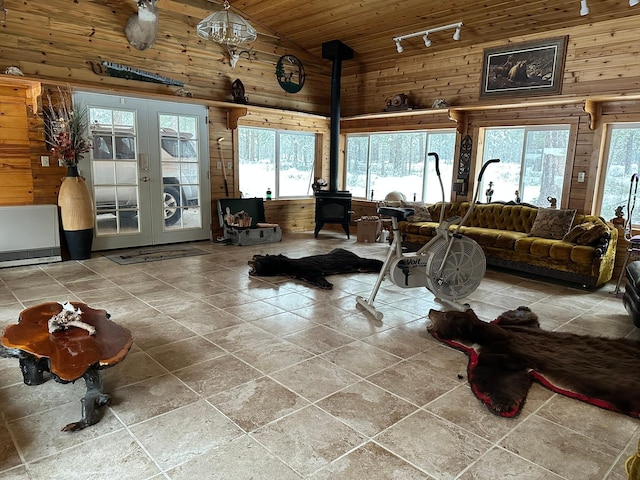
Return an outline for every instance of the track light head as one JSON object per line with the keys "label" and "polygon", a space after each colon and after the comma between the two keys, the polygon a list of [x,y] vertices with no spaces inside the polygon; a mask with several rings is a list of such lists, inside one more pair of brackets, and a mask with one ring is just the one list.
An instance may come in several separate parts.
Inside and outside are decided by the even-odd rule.
{"label": "track light head", "polygon": [[587,4],[587,0],[581,0],[581,4],[580,13],[581,16],[585,16],[589,14],[589,8]]}
{"label": "track light head", "polygon": [[431,45],[431,41],[428,37],[428,33],[426,33],[423,38],[424,42],[426,47],[430,47]]}
{"label": "track light head", "polygon": [[402,53],[404,50],[404,49],[401,44],[401,41],[398,39],[395,40],[396,46],[396,48],[398,53]]}
{"label": "track light head", "polygon": [[460,40],[461,31],[460,30],[460,26],[458,26],[455,31],[453,35],[453,40],[457,41]]}

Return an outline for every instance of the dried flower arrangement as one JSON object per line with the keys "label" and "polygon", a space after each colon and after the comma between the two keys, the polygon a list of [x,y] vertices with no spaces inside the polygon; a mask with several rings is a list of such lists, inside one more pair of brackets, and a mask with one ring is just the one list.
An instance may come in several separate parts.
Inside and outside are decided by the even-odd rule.
{"label": "dried flower arrangement", "polygon": [[47,94],[48,105],[45,111],[45,141],[51,148],[52,154],[58,159],[62,159],[65,166],[70,167],[77,166],[78,162],[83,154],[91,150],[92,146],[90,141],[86,136],[88,124],[88,113],[86,107],[74,107],[70,95],[58,88],[57,102],[52,101],[51,94]]}

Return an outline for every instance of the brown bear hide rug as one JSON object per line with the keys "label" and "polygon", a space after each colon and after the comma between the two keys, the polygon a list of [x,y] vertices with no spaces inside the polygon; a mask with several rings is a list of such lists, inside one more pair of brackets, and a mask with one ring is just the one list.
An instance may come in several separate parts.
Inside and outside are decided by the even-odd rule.
{"label": "brown bear hide rug", "polygon": [[344,249],[337,248],[328,253],[293,259],[283,255],[254,255],[252,260],[247,263],[251,266],[249,274],[255,276],[284,276],[302,280],[324,289],[332,289],[334,285],[326,280],[325,276],[334,274],[363,272],[378,273],[381,269],[384,262],[374,259],[366,259]]}
{"label": "brown bear hide rug", "polygon": [[431,310],[429,331],[437,339],[466,353],[469,358],[467,375],[474,394],[495,414],[505,417],[512,417],[518,414],[523,406],[532,381],[536,381],[555,392],[640,419],[640,341],[600,337],[561,332],[546,331],[540,328],[537,315],[525,306],[504,313],[491,323],[481,321],[472,310],[443,312]]}

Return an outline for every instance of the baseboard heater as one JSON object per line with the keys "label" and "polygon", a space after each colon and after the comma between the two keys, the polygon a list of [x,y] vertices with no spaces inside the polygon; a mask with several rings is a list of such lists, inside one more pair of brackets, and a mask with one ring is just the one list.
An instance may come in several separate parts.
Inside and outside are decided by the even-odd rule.
{"label": "baseboard heater", "polygon": [[58,207],[54,205],[24,205],[20,206],[0,206],[0,268],[16,266],[55,262],[62,261],[61,253],[58,214]]}

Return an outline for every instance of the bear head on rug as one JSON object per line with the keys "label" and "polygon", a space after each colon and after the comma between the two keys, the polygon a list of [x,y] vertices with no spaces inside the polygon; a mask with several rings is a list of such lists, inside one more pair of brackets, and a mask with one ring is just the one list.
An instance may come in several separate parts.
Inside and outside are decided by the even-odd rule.
{"label": "bear head on rug", "polygon": [[491,323],[481,321],[471,309],[464,312],[431,310],[429,331],[435,338],[469,354],[468,379],[474,393],[492,412],[505,417],[514,416],[520,412],[533,380],[556,392],[611,410],[623,413],[636,418],[640,417],[640,342],[622,338],[608,338],[562,332],[546,331],[540,328],[537,315],[525,306],[504,313]]}

